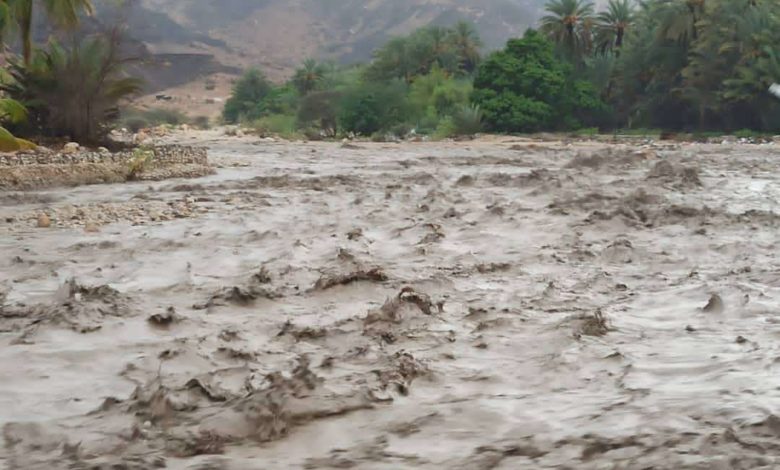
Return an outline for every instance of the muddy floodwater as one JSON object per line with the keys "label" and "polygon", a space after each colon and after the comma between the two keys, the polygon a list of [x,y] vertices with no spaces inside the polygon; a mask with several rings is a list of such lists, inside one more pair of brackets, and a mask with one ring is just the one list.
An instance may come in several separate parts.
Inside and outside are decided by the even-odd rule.
{"label": "muddy floodwater", "polygon": [[0,195],[0,469],[372,469],[767,469],[780,467],[780,179],[780,147],[774,145],[546,142],[507,138],[455,143],[282,143],[204,133],[173,136],[179,142],[207,145],[217,174],[200,179],[101,185]]}

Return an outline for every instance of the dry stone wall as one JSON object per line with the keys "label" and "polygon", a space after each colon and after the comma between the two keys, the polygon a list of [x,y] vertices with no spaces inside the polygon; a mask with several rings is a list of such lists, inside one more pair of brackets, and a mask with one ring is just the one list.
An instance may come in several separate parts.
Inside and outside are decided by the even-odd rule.
{"label": "dry stone wall", "polygon": [[[125,182],[130,176],[130,170],[138,156],[137,151],[132,150],[113,153],[105,151],[51,152],[41,151],[0,154],[0,190],[20,190],[56,186],[68,186],[86,184]],[[181,177],[198,177],[213,173],[213,169],[209,166],[206,148],[176,145],[162,145],[149,149],[153,154],[151,158],[145,162],[141,171],[133,173],[132,178],[144,180],[156,180]]]}
{"label": "dry stone wall", "polygon": [[[91,151],[71,153],[30,151],[4,154],[0,154],[0,166],[43,165],[62,165],[112,163],[130,163],[136,156],[136,151],[106,152]],[[179,145],[165,145],[152,148],[154,155],[150,163],[156,166],[164,166],[178,164],[208,165],[207,152],[205,148]]]}

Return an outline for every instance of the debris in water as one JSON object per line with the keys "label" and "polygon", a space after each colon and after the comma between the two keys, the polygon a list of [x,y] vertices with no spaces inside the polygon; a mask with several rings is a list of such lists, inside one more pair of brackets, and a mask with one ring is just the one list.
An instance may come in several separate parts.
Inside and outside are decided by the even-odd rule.
{"label": "debris in water", "polygon": [[702,311],[710,313],[722,313],[725,307],[722,298],[717,294],[712,294],[708,302],[702,309]]}
{"label": "debris in water", "polygon": [[575,330],[574,336],[579,339],[583,336],[591,336],[598,337],[606,335],[609,332],[614,330],[610,326],[607,318],[600,309],[590,315],[582,315],[575,318],[579,323]]}
{"label": "debris in water", "polygon": [[339,285],[345,285],[360,281],[381,282],[388,280],[388,276],[383,272],[381,268],[376,267],[365,270],[359,270],[344,274],[335,275],[331,276],[327,275],[323,275],[314,285],[314,289],[319,290],[326,290]]}
{"label": "debris in water", "polygon": [[164,328],[169,326],[174,323],[180,320],[173,306],[169,306],[163,313],[157,313],[152,315],[148,318],[148,322],[155,326]]}

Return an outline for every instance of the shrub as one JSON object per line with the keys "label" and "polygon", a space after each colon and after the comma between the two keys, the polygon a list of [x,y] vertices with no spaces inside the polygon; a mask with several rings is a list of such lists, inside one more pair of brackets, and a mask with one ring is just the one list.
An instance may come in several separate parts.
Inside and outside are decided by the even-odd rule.
{"label": "shrub", "polygon": [[266,135],[271,134],[280,136],[286,138],[297,138],[298,136],[296,121],[296,117],[292,115],[279,115],[273,115],[265,116],[254,121],[250,125],[255,131],[262,135]]}
{"label": "shrub", "polygon": [[409,95],[410,108],[417,119],[421,119],[426,116],[443,116],[451,114],[457,108],[468,103],[472,89],[471,82],[467,80],[457,80],[450,77],[436,66],[428,75],[417,77],[410,88]]}
{"label": "shrub", "polygon": [[362,135],[371,135],[380,131],[384,131],[404,121],[408,114],[408,106],[406,96],[406,86],[399,82],[390,82],[388,83],[374,83],[364,84],[346,92],[340,101],[339,123],[342,130]]}
{"label": "shrub", "polygon": [[174,126],[184,124],[190,122],[185,114],[177,110],[158,108],[143,110],[132,108],[128,108],[121,111],[117,126],[126,128],[133,132],[137,132],[142,129],[164,125]]}
{"label": "shrub", "polygon": [[443,139],[453,137],[457,134],[456,126],[452,117],[447,116],[439,121],[438,125],[433,134],[434,139]]}
{"label": "shrub", "polygon": [[209,129],[211,126],[211,122],[209,117],[207,116],[202,115],[200,116],[196,116],[196,117],[192,119],[192,124],[199,129]]}
{"label": "shrub", "polygon": [[482,131],[483,125],[483,114],[479,106],[475,105],[470,106],[464,105],[456,110],[452,117],[455,131],[457,135],[473,135]]}
{"label": "shrub", "polygon": [[322,91],[320,92],[311,92],[302,99],[297,114],[298,125],[303,128],[313,128],[317,129],[326,135],[332,137],[338,133],[338,108],[341,97],[341,93],[333,91]]}
{"label": "shrub", "polygon": [[[22,104],[14,100],[5,98],[7,99],[0,99],[0,122],[11,124],[20,124],[26,122],[28,117],[28,111]],[[8,130],[4,127],[0,126],[0,151],[7,152],[35,148],[35,144],[26,140],[17,138]]]}
{"label": "shrub", "polygon": [[154,157],[154,153],[151,149],[144,148],[135,149],[128,165],[128,172],[127,177],[129,180],[133,180],[137,178],[139,174],[144,172],[149,164],[150,165]]}

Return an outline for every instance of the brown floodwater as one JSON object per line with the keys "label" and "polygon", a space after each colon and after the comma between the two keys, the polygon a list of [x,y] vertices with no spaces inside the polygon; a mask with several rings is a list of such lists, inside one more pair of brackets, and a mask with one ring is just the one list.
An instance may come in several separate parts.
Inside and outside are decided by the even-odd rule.
{"label": "brown floodwater", "polygon": [[[173,136],[175,141],[207,145],[218,173],[202,179],[90,186],[0,195],[0,468],[10,469],[426,469],[736,469],[777,468],[780,452],[780,271],[778,252],[780,150],[775,145],[615,144],[495,138],[460,143],[293,143],[222,137],[215,131]],[[42,211],[53,219],[50,228],[35,227]],[[90,220],[100,222],[98,231],[82,229]]]}

